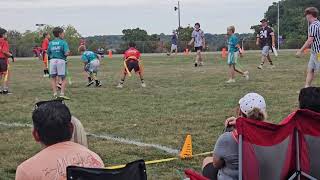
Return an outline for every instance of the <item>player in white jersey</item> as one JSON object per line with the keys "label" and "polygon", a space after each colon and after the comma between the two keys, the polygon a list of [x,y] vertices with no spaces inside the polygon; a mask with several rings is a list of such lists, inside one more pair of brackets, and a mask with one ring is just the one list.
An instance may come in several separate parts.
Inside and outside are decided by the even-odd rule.
{"label": "player in white jersey", "polygon": [[303,46],[297,53],[297,57],[301,57],[303,51],[311,46],[311,54],[310,59],[308,65],[308,71],[306,80],[305,85],[305,87],[310,87],[315,76],[315,72],[320,70],[320,22],[317,18],[319,14],[319,12],[317,8],[313,7],[310,7],[305,10],[305,14],[306,18],[310,25],[308,31],[308,39]]}
{"label": "player in white jersey", "polygon": [[190,42],[189,41],[189,46],[191,46],[194,42],[194,47],[196,52],[196,56],[195,67],[199,66],[197,65],[202,66],[203,64],[203,60],[201,52],[205,46],[205,38],[204,33],[200,28],[200,23],[197,23],[196,22],[194,31],[192,33],[192,38]]}

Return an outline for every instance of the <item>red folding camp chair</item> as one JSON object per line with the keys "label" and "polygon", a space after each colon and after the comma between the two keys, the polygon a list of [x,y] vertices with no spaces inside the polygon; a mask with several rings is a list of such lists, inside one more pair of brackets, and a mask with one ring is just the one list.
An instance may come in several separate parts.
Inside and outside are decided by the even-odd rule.
{"label": "red folding camp chair", "polygon": [[293,179],[302,177],[306,179],[320,179],[320,159],[318,155],[320,151],[320,114],[305,110],[299,110],[284,120],[282,124],[278,125],[241,118],[237,120],[236,127],[237,131],[232,132],[239,140],[239,180],[245,179],[246,180],[254,179],[259,180],[269,179],[278,180]]}

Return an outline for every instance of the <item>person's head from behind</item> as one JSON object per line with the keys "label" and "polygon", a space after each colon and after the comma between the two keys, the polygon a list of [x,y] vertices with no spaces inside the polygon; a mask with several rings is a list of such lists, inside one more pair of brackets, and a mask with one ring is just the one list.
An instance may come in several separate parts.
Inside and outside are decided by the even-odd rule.
{"label": "person's head from behind", "polygon": [[88,147],[87,138],[86,133],[82,124],[79,119],[76,119],[78,118],[72,116],[71,122],[72,122],[74,129],[72,136],[72,137],[71,141],[82,145],[86,147]]}
{"label": "person's head from behind", "polygon": [[227,29],[227,35],[231,35],[235,33],[235,27],[233,26],[229,26]]}
{"label": "person's head from behind", "polygon": [[129,45],[128,43],[129,48],[135,48],[136,46],[137,45],[133,42],[129,42]]}
{"label": "person's head from behind", "polygon": [[53,30],[53,34],[55,38],[59,38],[64,39],[64,30],[60,27],[55,27]]}
{"label": "person's head from behind", "polygon": [[7,38],[7,30],[6,30],[2,28],[0,28],[0,38]]}
{"label": "person's head from behind", "polygon": [[310,23],[314,21],[319,15],[319,10],[315,7],[309,7],[305,9],[305,13],[304,14],[308,22],[310,22]]}
{"label": "person's head from behind", "polygon": [[302,109],[307,109],[316,112],[320,113],[320,88],[318,87],[309,87],[301,90],[299,96],[299,108]]}
{"label": "person's head from behind", "polygon": [[49,33],[45,32],[44,34],[43,32],[43,38],[45,38],[50,39],[51,37]]}
{"label": "person's head from behind", "polygon": [[195,29],[195,30],[199,30],[201,26],[200,27],[200,23],[195,23],[195,27],[194,25]]}
{"label": "person's head from behind", "polygon": [[70,141],[73,131],[73,126],[71,122],[71,114],[68,107],[60,101],[50,101],[46,102],[38,103],[35,110],[34,110],[32,115],[33,123],[33,135],[35,140],[46,146],[48,146],[67,141]]}
{"label": "person's head from behind", "polygon": [[239,104],[240,108],[239,109],[239,116],[255,120],[262,121],[266,120],[267,118],[266,107],[266,103],[264,98],[260,95],[256,93],[249,93],[242,98],[240,99]]}
{"label": "person's head from behind", "polygon": [[78,49],[78,51],[81,53],[79,54],[83,54],[86,50],[86,47],[83,45],[81,45]]}

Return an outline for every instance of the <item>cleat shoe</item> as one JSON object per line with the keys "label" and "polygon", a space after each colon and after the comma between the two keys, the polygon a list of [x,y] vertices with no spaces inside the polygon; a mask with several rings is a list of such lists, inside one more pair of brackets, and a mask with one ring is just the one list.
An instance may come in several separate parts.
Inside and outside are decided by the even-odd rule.
{"label": "cleat shoe", "polygon": [[225,82],[227,83],[235,83],[236,82],[235,79],[229,79],[229,80]]}
{"label": "cleat shoe", "polygon": [[87,82],[89,83],[85,86],[89,87],[95,83],[95,81],[91,80],[93,81]]}
{"label": "cleat shoe", "polygon": [[119,83],[117,86],[117,88],[121,89],[122,87],[123,89],[123,84]]}
{"label": "cleat shoe", "polygon": [[146,86],[147,85],[143,82],[142,84],[141,82],[141,87],[145,88]]}
{"label": "cleat shoe", "polygon": [[256,68],[261,69],[263,69],[263,67],[264,66],[260,65]]}
{"label": "cleat shoe", "polygon": [[95,83],[96,87],[101,87],[102,86],[101,81],[96,80],[96,85]]}
{"label": "cleat shoe", "polygon": [[66,100],[72,100],[70,98],[64,95],[60,95],[57,99]]}

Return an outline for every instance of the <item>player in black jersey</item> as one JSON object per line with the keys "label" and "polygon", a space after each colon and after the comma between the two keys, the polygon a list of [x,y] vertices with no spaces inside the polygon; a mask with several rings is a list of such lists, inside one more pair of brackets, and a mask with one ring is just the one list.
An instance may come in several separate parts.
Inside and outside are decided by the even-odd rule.
{"label": "player in black jersey", "polygon": [[272,61],[269,53],[273,46],[274,48],[275,46],[275,35],[273,29],[269,26],[268,25],[268,21],[267,19],[263,19],[259,22],[261,22],[261,27],[257,35],[257,40],[256,42],[257,46],[260,46],[262,50],[262,56],[261,63],[258,67],[258,69],[262,69],[265,62],[266,62],[267,59],[272,67],[273,67],[273,63]]}

